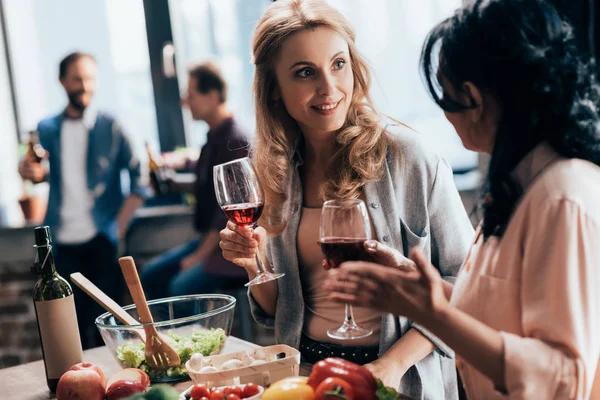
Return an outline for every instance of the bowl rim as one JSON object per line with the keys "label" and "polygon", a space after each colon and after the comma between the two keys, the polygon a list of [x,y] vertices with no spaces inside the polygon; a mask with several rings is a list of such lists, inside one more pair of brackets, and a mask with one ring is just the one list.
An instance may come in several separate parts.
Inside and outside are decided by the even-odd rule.
{"label": "bowl rim", "polygon": [[[235,307],[237,301],[235,297],[225,294],[202,294],[198,295],[188,295],[176,296],[147,301],[148,306],[157,304],[178,302],[184,300],[196,300],[206,298],[228,300],[231,302],[230,303],[211,311],[193,316],[185,317],[164,321],[142,324],[142,323],[130,325],[118,325],[106,324],[99,322],[109,316],[113,316],[112,312],[106,312],[97,317],[95,321],[95,325],[100,328],[126,330],[138,330],[146,326],[151,326],[158,327],[171,325],[178,323],[186,322],[196,320],[200,315],[205,318],[227,311]],[[135,303],[122,307],[126,311],[136,308]]]}

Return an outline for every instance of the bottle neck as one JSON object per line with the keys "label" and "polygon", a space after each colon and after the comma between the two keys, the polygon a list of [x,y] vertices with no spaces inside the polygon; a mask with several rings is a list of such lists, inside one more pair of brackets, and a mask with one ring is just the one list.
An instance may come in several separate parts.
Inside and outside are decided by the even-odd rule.
{"label": "bottle neck", "polygon": [[33,267],[34,271],[38,276],[43,277],[50,277],[57,274],[56,273],[55,263],[52,250],[52,246],[48,244],[49,245],[35,245],[36,250],[37,252],[35,261]]}

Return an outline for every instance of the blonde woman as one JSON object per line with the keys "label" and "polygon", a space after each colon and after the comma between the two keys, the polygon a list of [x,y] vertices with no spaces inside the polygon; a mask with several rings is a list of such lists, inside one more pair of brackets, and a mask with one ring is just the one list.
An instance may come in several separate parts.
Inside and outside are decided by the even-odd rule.
{"label": "blonde woman", "polygon": [[[225,258],[246,269],[251,279],[258,273],[253,254],[260,246],[274,269],[285,274],[283,279],[252,287],[250,293],[252,313],[258,322],[275,329],[277,341],[300,349],[305,360],[312,362],[332,355],[364,364],[386,383],[415,398],[452,399],[457,397],[456,374],[451,351],[441,342],[411,321],[368,308],[355,308],[355,317],[359,325],[373,329],[374,334],[359,340],[336,341],[327,337],[326,330],[336,327],[344,316],[344,306],[328,301],[323,285],[326,274],[318,241],[321,206],[327,198],[359,198],[366,201],[377,241],[366,242],[383,259],[393,248],[405,254],[416,245],[428,255],[446,279],[453,281],[473,237],[472,228],[454,185],[451,170],[443,160],[423,147],[417,133],[400,124],[383,124],[369,97],[370,75],[365,62],[356,49],[354,33],[344,16],[321,0],[280,0],[270,6],[256,27],[253,42],[253,53],[256,69],[254,87],[258,136],[253,151],[254,164],[265,191],[265,209],[258,228],[253,232],[230,223],[221,233],[221,246]],[[397,266],[408,260],[396,259]]]}

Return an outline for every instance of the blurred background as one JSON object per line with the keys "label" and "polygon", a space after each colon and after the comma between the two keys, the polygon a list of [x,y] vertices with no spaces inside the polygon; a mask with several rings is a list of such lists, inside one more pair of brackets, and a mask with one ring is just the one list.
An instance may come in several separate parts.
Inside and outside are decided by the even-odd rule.
{"label": "blurred background", "polygon": [[[189,158],[197,157],[199,148],[206,140],[207,124],[192,121],[190,114],[180,106],[180,97],[187,87],[187,68],[196,62],[217,60],[229,85],[229,107],[246,126],[253,127],[252,76],[250,41],[254,26],[271,0],[0,0],[0,368],[41,358],[31,295],[34,277],[28,270],[33,258],[32,228],[43,214],[47,187],[43,184],[28,186],[17,173],[18,161],[25,151],[28,134],[42,118],[59,113],[65,106],[66,98],[57,78],[59,61],[72,50],[93,53],[98,65],[98,80],[94,102],[97,107],[112,113],[132,137],[140,154],[146,158],[145,142],[166,158],[178,152]],[[374,78],[372,95],[378,108],[383,112],[411,126],[421,133],[427,147],[441,154],[450,162],[467,211],[472,211],[477,196],[485,161],[465,149],[438,107],[429,99],[419,76],[418,64],[421,45],[429,29],[459,6],[463,0],[326,0],[345,14],[356,29],[358,46],[371,65]],[[191,212],[186,196],[169,196],[151,200],[139,211],[122,245],[122,251],[134,256],[140,265],[157,254],[187,240],[192,235]],[[574,25],[580,46],[592,55],[598,55],[600,43],[597,39],[600,16],[600,0],[552,0]],[[272,337],[249,321],[239,319],[235,328],[241,337],[268,344]],[[25,195],[36,198],[40,214],[24,215],[20,202]]]}

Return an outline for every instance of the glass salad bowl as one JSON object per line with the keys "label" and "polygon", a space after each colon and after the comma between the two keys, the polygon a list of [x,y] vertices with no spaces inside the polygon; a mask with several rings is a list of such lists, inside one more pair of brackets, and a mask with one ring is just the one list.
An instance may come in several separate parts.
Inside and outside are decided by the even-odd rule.
{"label": "glass salad bowl", "polygon": [[[106,345],[122,368],[138,368],[147,372],[153,382],[173,382],[188,379],[185,364],[191,355],[198,352],[206,356],[219,353],[223,347],[226,339],[230,333],[234,316],[235,298],[229,295],[211,294],[202,294],[167,298],[149,301],[148,305],[154,321],[152,324],[163,338],[178,352],[181,360],[180,366],[161,370],[152,369],[146,361],[144,353],[144,340],[145,336],[142,324],[134,325],[124,325],[108,312],[99,316],[95,322]],[[123,307],[135,320],[140,321],[135,305]]]}

